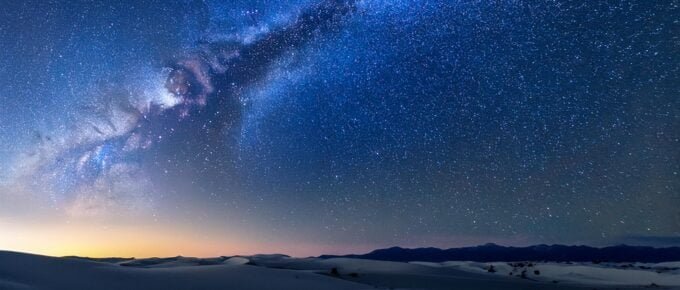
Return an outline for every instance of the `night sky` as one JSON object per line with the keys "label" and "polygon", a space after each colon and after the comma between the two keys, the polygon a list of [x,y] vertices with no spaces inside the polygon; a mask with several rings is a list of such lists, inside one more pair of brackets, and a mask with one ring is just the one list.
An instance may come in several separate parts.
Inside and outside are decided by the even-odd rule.
{"label": "night sky", "polygon": [[678,1],[441,1],[416,0],[160,1],[9,1],[0,7],[0,192],[0,248],[52,254],[113,255],[209,255],[281,252],[297,255],[358,252],[389,246],[466,246],[491,242],[508,245],[549,243],[603,245],[634,241],[643,244],[661,240],[676,242],[680,235],[680,14]]}

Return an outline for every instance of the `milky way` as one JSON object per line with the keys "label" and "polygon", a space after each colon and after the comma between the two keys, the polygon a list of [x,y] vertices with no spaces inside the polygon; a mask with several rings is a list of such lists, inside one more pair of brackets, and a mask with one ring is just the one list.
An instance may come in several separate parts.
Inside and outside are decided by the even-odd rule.
{"label": "milky way", "polygon": [[196,1],[166,2],[10,4],[0,12],[0,49],[8,54],[0,60],[0,175],[0,211],[8,214],[36,209],[35,217],[98,218],[104,223],[129,215],[152,223],[160,219],[191,225],[209,233],[227,227],[255,240],[271,240],[285,244],[303,241],[333,249],[367,249],[379,246],[453,246],[486,242],[513,244],[550,243],[612,244],[627,240],[648,241],[680,235],[680,122],[677,27],[678,8],[675,2],[602,1],[533,3],[513,1],[477,2],[453,1],[254,1]]}

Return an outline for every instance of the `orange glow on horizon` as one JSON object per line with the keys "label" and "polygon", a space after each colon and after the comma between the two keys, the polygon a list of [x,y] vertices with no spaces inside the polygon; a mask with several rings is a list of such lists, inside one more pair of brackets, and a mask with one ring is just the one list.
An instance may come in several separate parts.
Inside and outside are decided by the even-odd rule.
{"label": "orange glow on horizon", "polygon": [[140,258],[147,257],[184,255],[191,256],[208,256],[231,255],[241,251],[250,252],[252,246],[244,241],[228,241],[224,238],[214,237],[207,239],[197,238],[197,234],[186,231],[158,228],[150,229],[142,227],[120,226],[100,227],[87,224],[35,225],[27,229],[26,225],[21,226],[0,222],[0,227],[3,233],[0,237],[0,250],[5,250],[32,253],[53,256],[67,256],[72,255],[94,257],[133,257]]}
{"label": "orange glow on horizon", "polygon": [[299,257],[305,257],[323,254],[341,254],[365,252],[371,248],[367,245],[350,247],[342,247],[299,242],[276,243],[272,241],[262,242],[267,239],[245,236],[237,231],[226,231],[220,234],[216,233],[210,235],[176,225],[126,225],[104,226],[94,223],[78,222],[49,224],[44,222],[18,225],[0,220],[0,250],[14,251],[53,256],[116,257],[133,257],[137,258],[185,256],[206,257],[279,253]]}

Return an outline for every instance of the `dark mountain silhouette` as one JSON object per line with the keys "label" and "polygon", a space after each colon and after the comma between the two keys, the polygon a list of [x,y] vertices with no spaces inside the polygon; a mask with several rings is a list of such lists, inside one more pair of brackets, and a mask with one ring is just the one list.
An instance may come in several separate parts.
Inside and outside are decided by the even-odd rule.
{"label": "dark mountain silhouette", "polygon": [[447,261],[477,261],[481,262],[502,261],[562,261],[585,262],[644,262],[653,263],[671,261],[680,261],[680,247],[655,248],[651,247],[621,245],[599,248],[585,246],[539,245],[524,247],[507,247],[494,244],[486,244],[481,246],[445,249],[433,248],[419,248],[411,249],[396,247],[375,250],[367,254],[338,256],[330,255],[324,255],[319,258],[347,257],[352,258],[407,262],[412,261],[440,262]]}

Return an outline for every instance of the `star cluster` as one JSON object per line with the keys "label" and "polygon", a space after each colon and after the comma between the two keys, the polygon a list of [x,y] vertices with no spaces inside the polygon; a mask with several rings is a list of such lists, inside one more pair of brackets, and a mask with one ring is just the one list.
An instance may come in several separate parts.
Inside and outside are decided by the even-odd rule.
{"label": "star cluster", "polygon": [[[0,13],[0,49],[8,53],[0,62],[0,174],[0,218],[31,208],[33,217],[96,218],[104,225],[132,214],[151,225],[164,221],[198,230],[206,240],[223,241],[233,234],[247,241],[271,240],[303,254],[397,245],[446,247],[492,242],[508,244],[559,243],[611,244],[626,240],[680,235],[680,122],[677,27],[678,6],[675,2],[606,1],[533,3],[518,1],[326,1],[152,1],[111,3],[14,3]],[[294,248],[297,242],[309,246],[309,250]]]}

